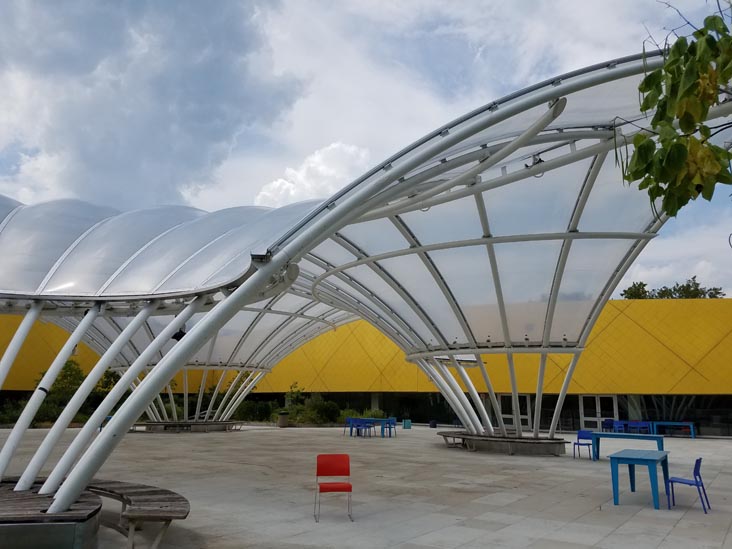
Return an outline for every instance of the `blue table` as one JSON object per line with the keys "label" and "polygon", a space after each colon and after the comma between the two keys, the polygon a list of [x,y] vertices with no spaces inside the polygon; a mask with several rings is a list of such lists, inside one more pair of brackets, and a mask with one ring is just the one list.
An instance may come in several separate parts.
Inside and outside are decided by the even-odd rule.
{"label": "blue table", "polygon": [[657,449],[660,451],[664,451],[664,443],[662,435],[650,434],[645,434],[606,432],[598,432],[596,431],[591,433],[592,437],[592,457],[594,461],[599,460],[600,450],[600,438],[612,438],[638,440],[648,440],[655,441],[657,445]]}
{"label": "blue table", "polygon": [[649,474],[654,507],[656,510],[660,509],[659,501],[657,472],[658,464],[661,464],[667,501],[669,496],[668,487],[669,478],[668,465],[668,451],[641,450],[627,449],[608,456],[610,460],[612,480],[613,498],[614,505],[619,505],[618,471],[619,465],[624,464],[628,465],[631,492],[635,492],[635,465],[647,466]]}
{"label": "blue table", "polygon": [[654,434],[658,434],[658,426],[671,426],[688,427],[690,430],[690,436],[693,440],[695,437],[695,427],[693,422],[675,421],[653,421],[652,424],[652,431]]}
{"label": "blue table", "polygon": [[359,430],[358,425],[367,425],[371,426],[380,425],[381,438],[385,438],[386,433],[388,430],[388,436],[392,437],[392,429],[394,429],[394,436],[396,436],[396,418],[356,418],[348,417],[346,420],[346,424],[344,428],[344,434],[347,427],[349,430],[349,436],[353,436],[354,427],[357,427],[357,436]]}

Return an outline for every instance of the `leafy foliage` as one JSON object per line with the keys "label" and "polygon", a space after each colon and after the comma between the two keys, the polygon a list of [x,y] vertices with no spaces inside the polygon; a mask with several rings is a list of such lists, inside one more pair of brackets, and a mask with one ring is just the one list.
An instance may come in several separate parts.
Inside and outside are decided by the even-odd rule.
{"label": "leafy foliage", "polygon": [[635,282],[630,286],[621,292],[621,296],[626,299],[689,299],[712,298],[721,298],[726,296],[721,287],[715,287],[707,288],[700,285],[695,275],[682,284],[677,283],[672,287],[664,286],[658,289],[648,290],[645,282]]}
{"label": "leafy foliage", "polygon": [[640,132],[633,138],[634,151],[627,164],[621,159],[624,180],[629,182],[640,181],[639,189],[647,191],[653,208],[657,199],[661,199],[661,208],[668,216],[675,216],[681,207],[700,195],[710,201],[717,183],[732,184],[730,165],[731,154],[727,150],[712,143],[709,139],[731,124],[711,128],[705,124],[710,108],[720,103],[720,89],[726,90],[732,76],[732,36],[723,18],[717,14],[706,17],[702,28],[696,29],[689,38],[679,37],[667,52],[663,66],[647,74],[638,88],[641,93],[641,111],[655,110],[651,123],[652,132]]}

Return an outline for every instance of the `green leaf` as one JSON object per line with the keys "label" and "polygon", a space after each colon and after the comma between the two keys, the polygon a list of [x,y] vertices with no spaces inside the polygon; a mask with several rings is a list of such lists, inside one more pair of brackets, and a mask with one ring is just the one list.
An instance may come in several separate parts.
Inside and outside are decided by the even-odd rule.
{"label": "green leaf", "polygon": [[660,94],[660,89],[663,77],[663,71],[659,68],[648,74],[641,82],[638,87],[638,90],[644,93],[650,92],[657,89]]}
{"label": "green leaf", "polygon": [[675,143],[667,150],[664,160],[664,169],[674,172],[678,172],[685,165],[688,155],[688,149],[683,143]]}
{"label": "green leaf", "polygon": [[714,15],[707,16],[704,20],[704,28],[715,32],[719,34],[728,34],[728,30],[724,21],[719,15],[714,14]]}
{"label": "green leaf", "polygon": [[692,114],[686,111],[679,117],[679,125],[681,130],[686,133],[691,133],[695,130],[696,126],[696,119]]}
{"label": "green leaf", "polygon": [[697,84],[699,77],[699,73],[698,66],[695,60],[691,59],[687,64],[684,70],[681,80],[678,95],[679,99],[687,96],[693,92]]}

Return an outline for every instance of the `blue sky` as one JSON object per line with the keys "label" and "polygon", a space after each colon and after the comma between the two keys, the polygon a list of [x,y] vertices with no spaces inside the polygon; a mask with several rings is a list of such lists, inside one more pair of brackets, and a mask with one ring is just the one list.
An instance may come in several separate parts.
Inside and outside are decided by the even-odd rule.
{"label": "blue sky", "polygon": [[[0,192],[27,203],[72,196],[125,209],[165,203],[185,203],[211,210],[238,204],[277,204],[329,194],[397,150],[453,118],[505,94],[556,74],[640,51],[649,32],[660,40],[681,22],[676,13],[654,0],[574,1],[343,1],[221,2],[11,1],[0,2]],[[648,246],[620,287],[640,278],[654,287],[697,275],[703,284],[723,286],[732,296],[732,251],[726,241],[732,229],[730,191],[719,189],[713,203],[695,204],[663,228],[662,235]],[[674,2],[691,20],[698,20],[714,3]]]}

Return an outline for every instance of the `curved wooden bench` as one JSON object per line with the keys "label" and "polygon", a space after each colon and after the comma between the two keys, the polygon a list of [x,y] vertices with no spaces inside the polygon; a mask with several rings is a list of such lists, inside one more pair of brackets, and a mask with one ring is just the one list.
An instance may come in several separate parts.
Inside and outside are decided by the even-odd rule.
{"label": "curved wooden bench", "polygon": [[143,522],[162,522],[163,525],[150,546],[151,549],[156,549],[159,545],[172,520],[185,519],[190,511],[190,505],[187,499],[178,493],[169,490],[147,485],[108,480],[93,479],[87,487],[88,491],[101,496],[117,500],[123,504],[119,522],[106,524],[127,536],[129,549],[134,548],[134,539],[135,531]]}

